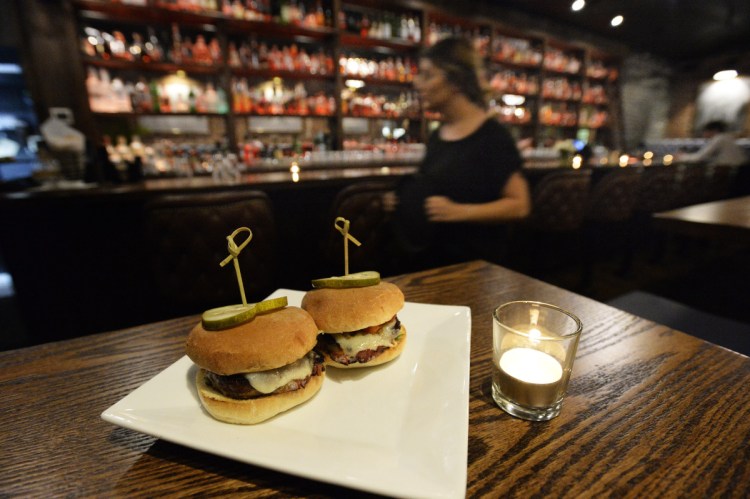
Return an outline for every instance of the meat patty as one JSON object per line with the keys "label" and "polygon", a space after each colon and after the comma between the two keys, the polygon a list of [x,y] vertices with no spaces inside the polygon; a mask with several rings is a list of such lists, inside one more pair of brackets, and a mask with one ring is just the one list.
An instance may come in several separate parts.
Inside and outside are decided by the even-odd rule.
{"label": "meat patty", "polygon": [[313,367],[311,375],[303,379],[293,380],[270,393],[266,394],[260,392],[254,388],[252,386],[244,374],[224,375],[220,375],[206,370],[206,383],[215,390],[225,396],[230,398],[243,400],[278,394],[292,391],[303,388],[307,385],[312,376],[317,376],[325,371],[324,358],[318,353],[313,351]]}

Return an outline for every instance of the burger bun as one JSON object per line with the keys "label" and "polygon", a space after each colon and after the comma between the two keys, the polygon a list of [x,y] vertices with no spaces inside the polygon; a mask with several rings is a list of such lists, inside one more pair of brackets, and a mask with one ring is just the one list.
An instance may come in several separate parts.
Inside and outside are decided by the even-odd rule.
{"label": "burger bun", "polygon": [[324,380],[324,375],[311,376],[304,388],[272,395],[251,399],[232,399],[221,394],[206,384],[205,379],[206,371],[198,368],[196,376],[196,384],[199,397],[203,406],[208,413],[217,420],[229,423],[248,425],[262,422],[305,402],[311,398],[320,390]]}
{"label": "burger bun", "polygon": [[308,291],[302,299],[301,307],[310,314],[321,331],[331,334],[350,332],[385,323],[395,316],[404,306],[404,296],[401,290],[394,284],[382,281],[372,286],[345,288],[321,288]]}

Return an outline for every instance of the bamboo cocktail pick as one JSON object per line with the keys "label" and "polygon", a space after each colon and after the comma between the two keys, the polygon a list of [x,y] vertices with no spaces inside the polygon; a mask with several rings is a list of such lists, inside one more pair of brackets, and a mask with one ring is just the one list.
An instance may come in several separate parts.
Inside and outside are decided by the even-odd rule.
{"label": "bamboo cocktail pick", "polygon": [[[250,241],[253,235],[251,230],[246,227],[241,227],[233,231],[231,235],[227,236],[229,255],[219,264],[222,268],[231,261],[233,261],[240,291],[243,305],[247,305],[243,282],[238,259],[237,258],[240,253]],[[248,235],[246,239],[238,245],[235,243],[234,238],[241,232],[248,232]]]}
{"label": "bamboo cocktail pick", "polygon": [[[343,237],[344,251],[344,265],[345,269],[344,276],[349,274],[348,246],[349,240],[358,246],[361,246],[361,243],[349,233],[350,221],[342,217],[337,217],[335,220],[334,227],[341,233]],[[339,223],[343,223],[340,227]]]}

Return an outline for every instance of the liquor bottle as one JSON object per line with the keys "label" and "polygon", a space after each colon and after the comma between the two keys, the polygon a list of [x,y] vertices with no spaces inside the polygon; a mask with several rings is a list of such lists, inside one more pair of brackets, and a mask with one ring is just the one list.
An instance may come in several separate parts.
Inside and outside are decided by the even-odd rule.
{"label": "liquor bottle", "polygon": [[182,42],[182,38],[179,30],[179,26],[174,22],[172,25],[172,43],[171,58],[174,63],[180,64],[182,61],[183,51]]}
{"label": "liquor bottle", "polygon": [[145,52],[145,46],[142,35],[139,33],[133,32],[132,37],[133,41],[129,48],[129,51],[132,56],[132,60],[147,62],[150,60]]}
{"label": "liquor bottle", "polygon": [[158,39],[155,33],[153,28],[149,27],[148,30],[148,40],[145,44],[145,51],[149,58],[151,62],[161,62],[164,56],[164,52]]}

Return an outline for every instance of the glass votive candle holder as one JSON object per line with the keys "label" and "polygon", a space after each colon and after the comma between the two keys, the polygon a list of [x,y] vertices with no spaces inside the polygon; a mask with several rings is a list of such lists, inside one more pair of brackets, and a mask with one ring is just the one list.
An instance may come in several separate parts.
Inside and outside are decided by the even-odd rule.
{"label": "glass votive candle holder", "polygon": [[534,301],[514,301],[498,306],[493,313],[493,349],[492,390],[493,398],[500,408],[512,415],[526,420],[543,421],[551,419],[559,415],[571,373],[583,324],[575,315],[556,306]]}

